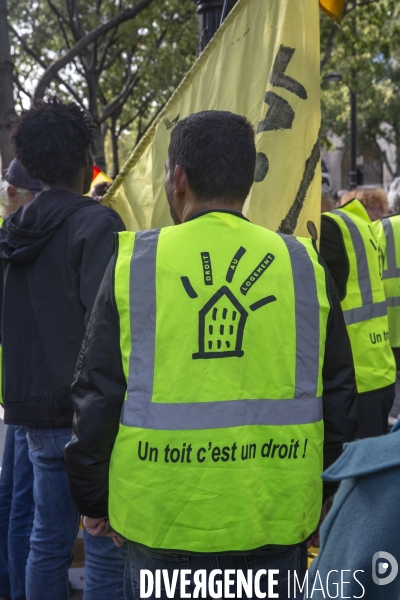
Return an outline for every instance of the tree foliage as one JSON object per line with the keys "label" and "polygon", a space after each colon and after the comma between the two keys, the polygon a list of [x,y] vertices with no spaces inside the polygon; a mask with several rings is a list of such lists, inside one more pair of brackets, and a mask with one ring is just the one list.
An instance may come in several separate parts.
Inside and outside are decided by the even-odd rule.
{"label": "tree foliage", "polygon": [[[358,142],[360,148],[364,146],[375,148],[381,155],[393,177],[395,174],[379,142],[382,138],[397,148],[397,163],[395,171],[400,175],[400,3],[396,0],[348,0],[345,15],[340,28],[324,16],[321,20],[322,130],[322,140],[325,147],[329,147],[332,133],[340,137],[348,144],[350,113],[349,87],[357,93]],[[341,84],[324,82],[324,77],[333,72],[340,73],[343,80]]]}
{"label": "tree foliage", "polygon": [[[90,111],[99,128],[100,133],[95,151],[95,158],[98,165],[106,169],[104,147],[107,134],[111,143],[113,163],[108,169],[115,174],[119,168],[118,141],[133,130],[137,138],[142,135],[148,124],[175,88],[194,60],[197,37],[195,9],[190,0],[142,0],[134,5],[125,0],[110,2],[102,0],[15,0],[9,7],[15,78],[16,101],[19,109],[26,105],[31,96],[43,96],[43,78],[66,56],[71,56],[79,43],[81,50],[64,66],[54,72],[47,90],[70,100],[74,100]],[[110,27],[110,23],[115,23],[135,7],[143,7],[135,16]],[[98,28],[108,29],[88,44],[83,44]]]}

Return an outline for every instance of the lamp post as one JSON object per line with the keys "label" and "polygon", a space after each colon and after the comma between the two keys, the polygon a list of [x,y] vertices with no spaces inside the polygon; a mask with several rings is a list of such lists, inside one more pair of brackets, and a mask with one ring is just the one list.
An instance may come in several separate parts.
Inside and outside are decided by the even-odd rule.
{"label": "lamp post", "polygon": [[[357,93],[348,85],[350,97],[350,110],[351,114],[350,119],[350,162],[349,185],[350,189],[355,189],[357,186]],[[341,74],[337,72],[334,72],[327,75],[323,79],[324,82],[331,82],[342,83],[343,79]],[[354,81],[356,76],[354,71],[352,71],[352,80]]]}
{"label": "lamp post", "polygon": [[193,0],[197,7],[198,25],[199,35],[198,39],[197,56],[199,56],[218,28],[220,24],[222,11],[224,4],[224,0]]}
{"label": "lamp post", "polygon": [[197,7],[199,34],[197,52],[197,57],[199,56],[213,36],[237,0],[191,0]]}

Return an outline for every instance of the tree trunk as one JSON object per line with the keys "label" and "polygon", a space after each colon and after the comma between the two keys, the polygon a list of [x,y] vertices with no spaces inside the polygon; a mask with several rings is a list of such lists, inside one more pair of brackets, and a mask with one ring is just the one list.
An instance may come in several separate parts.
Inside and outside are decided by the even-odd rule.
{"label": "tree trunk", "polygon": [[93,146],[94,163],[106,173],[106,163],[104,145],[108,127],[106,123],[99,125],[98,98],[98,81],[97,74],[93,69],[92,64],[93,60],[92,51],[87,49],[83,58],[83,64],[85,71],[85,76],[88,88],[88,108],[93,120],[98,127],[98,135]]}
{"label": "tree trunk", "polygon": [[99,134],[94,144],[93,149],[93,155],[95,164],[101,169],[105,172],[107,172],[107,167],[105,155],[105,139],[108,129],[108,125],[105,123],[103,123],[100,129]]}
{"label": "tree trunk", "polygon": [[396,136],[395,135],[396,143],[396,170],[395,177],[400,177],[400,130]]}
{"label": "tree trunk", "polygon": [[114,178],[118,175],[119,171],[118,145],[118,136],[116,132],[116,119],[112,118],[110,133],[111,131],[111,139],[113,159],[113,173],[112,177]]}
{"label": "tree trunk", "polygon": [[10,135],[11,125],[16,116],[13,92],[13,64],[11,60],[10,47],[8,29],[8,19],[7,0],[0,0],[0,98],[0,145],[1,169],[6,169],[13,158],[13,154],[10,142]]}

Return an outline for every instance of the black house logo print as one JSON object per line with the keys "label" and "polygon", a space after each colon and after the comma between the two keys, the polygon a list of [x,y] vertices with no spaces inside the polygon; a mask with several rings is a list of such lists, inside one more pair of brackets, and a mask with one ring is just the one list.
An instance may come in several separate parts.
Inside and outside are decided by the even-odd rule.
{"label": "black house logo print", "polygon": [[[242,346],[245,327],[249,312],[238,299],[233,292],[227,285],[222,285],[198,311],[198,351],[192,354],[192,359],[206,359],[234,357],[242,357],[244,353]],[[269,252],[244,281],[240,287],[241,295],[246,296],[253,286],[276,258]],[[205,286],[213,286],[213,277],[210,253],[202,251],[201,256]],[[246,252],[246,248],[240,247],[230,263],[226,276],[227,283],[232,283],[235,272],[240,260]],[[254,311],[276,300],[276,296],[270,295],[254,302],[248,307],[250,311]],[[182,275],[181,280],[186,292],[191,299],[197,299],[198,295],[192,286],[188,277]]]}

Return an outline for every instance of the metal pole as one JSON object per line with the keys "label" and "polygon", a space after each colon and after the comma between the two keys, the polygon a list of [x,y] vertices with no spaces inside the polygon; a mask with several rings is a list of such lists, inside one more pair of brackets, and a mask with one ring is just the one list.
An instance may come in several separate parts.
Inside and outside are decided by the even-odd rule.
{"label": "metal pole", "polygon": [[199,56],[215,33],[219,27],[224,3],[224,0],[192,0],[197,6],[197,10],[199,30],[199,38],[197,52],[197,56]]}
{"label": "metal pole", "polygon": [[350,134],[350,164],[349,185],[350,189],[355,189],[357,186],[357,94],[350,88],[351,119]]}
{"label": "metal pole", "polygon": [[229,0],[224,0],[224,3],[221,15],[220,25],[222,24],[226,17],[228,13],[229,4]]}

